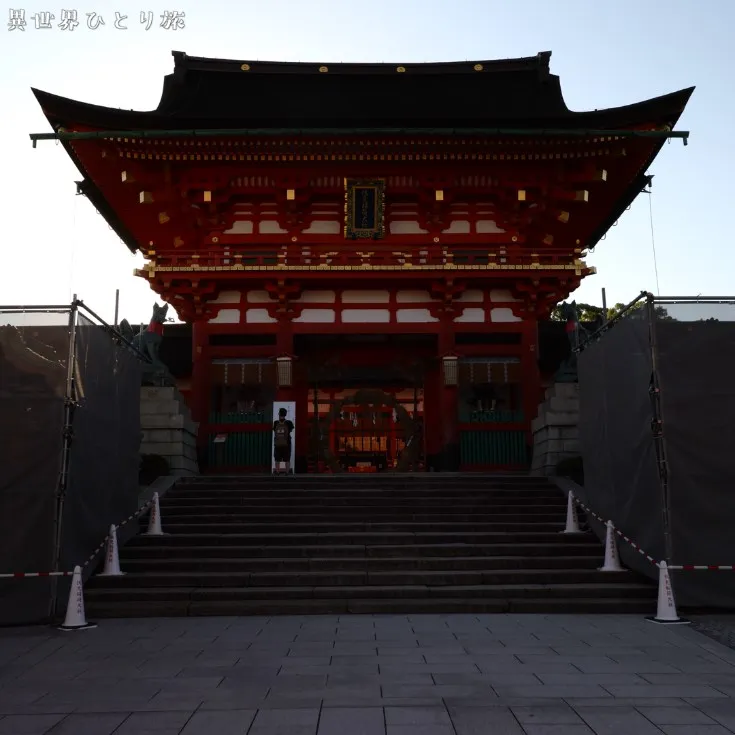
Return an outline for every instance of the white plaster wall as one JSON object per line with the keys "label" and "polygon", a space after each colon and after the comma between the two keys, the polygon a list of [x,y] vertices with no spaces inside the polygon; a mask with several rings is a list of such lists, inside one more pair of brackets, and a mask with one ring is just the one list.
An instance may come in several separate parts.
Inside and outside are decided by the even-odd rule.
{"label": "white plaster wall", "polygon": [[209,320],[209,323],[214,324],[231,324],[240,322],[240,309],[221,309],[217,316]]}
{"label": "white plaster wall", "polygon": [[437,301],[431,295],[429,291],[421,290],[406,290],[404,291],[398,291],[396,297],[397,303],[424,303]]}
{"label": "white plaster wall", "polygon": [[248,309],[246,312],[246,323],[276,323],[277,320],[269,316],[267,309]]}
{"label": "white plaster wall", "polygon": [[473,323],[483,323],[485,320],[485,310],[481,308],[465,308],[462,315],[454,319],[454,322]]}
{"label": "white plaster wall", "polygon": [[304,309],[299,317],[292,320],[296,323],[333,323],[335,320],[335,311],[332,309]]}
{"label": "white plaster wall", "polygon": [[471,229],[470,222],[465,220],[453,220],[448,228],[445,229],[441,232],[449,234],[469,234]]}
{"label": "white plaster wall", "polygon": [[294,303],[335,303],[335,292],[326,290],[322,291],[315,291],[304,291],[299,298],[294,300]]}
{"label": "white plaster wall", "polygon": [[419,222],[417,221],[394,221],[389,223],[389,230],[391,234],[426,234],[428,231],[420,227]]}
{"label": "white plaster wall", "polygon": [[267,291],[263,290],[255,290],[247,292],[246,299],[248,303],[269,303],[272,301]]}
{"label": "white plaster wall", "polygon": [[456,300],[457,302],[468,303],[480,303],[484,300],[484,296],[481,290],[471,289],[463,292]]}
{"label": "white plaster wall", "polygon": [[342,224],[338,221],[313,221],[308,229],[303,230],[303,234],[330,234],[334,235],[339,234],[342,230]]}
{"label": "white plaster wall", "polygon": [[513,297],[510,290],[498,289],[494,289],[489,292],[489,297],[491,301],[495,302],[499,302],[512,303],[520,300]]}
{"label": "white plaster wall", "polygon": [[498,227],[496,223],[492,220],[478,220],[476,223],[476,232],[486,234],[499,233],[503,233],[506,231]]}
{"label": "white plaster wall", "polygon": [[264,220],[259,223],[259,234],[282,234],[287,233],[287,230],[280,227],[280,226],[276,220]]}
{"label": "white plaster wall", "polygon": [[519,317],[515,316],[510,308],[492,308],[490,314],[492,322],[502,322],[506,323],[513,322],[519,322],[523,320]]}
{"label": "white plaster wall", "polygon": [[386,309],[346,309],[341,312],[342,323],[390,323],[390,311]]}
{"label": "white plaster wall", "polygon": [[231,304],[240,302],[240,291],[223,291],[218,295],[217,299],[212,301],[211,303],[216,304]]}
{"label": "white plaster wall", "polygon": [[253,234],[253,222],[249,220],[237,220],[229,230],[225,230],[223,234]]}
{"label": "white plaster wall", "polygon": [[428,309],[398,309],[396,313],[397,322],[404,323],[425,323],[436,322],[439,320],[433,317]]}
{"label": "white plaster wall", "polygon": [[388,291],[376,290],[346,290],[342,292],[342,303],[389,303],[390,295]]}

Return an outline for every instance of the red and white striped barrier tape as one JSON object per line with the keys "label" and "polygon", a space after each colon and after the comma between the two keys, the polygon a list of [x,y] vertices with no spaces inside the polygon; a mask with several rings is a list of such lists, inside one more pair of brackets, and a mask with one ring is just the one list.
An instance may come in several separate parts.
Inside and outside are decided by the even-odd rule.
{"label": "red and white striped barrier tape", "polygon": [[[116,529],[120,529],[147,510],[153,503],[153,498],[143,505],[119,524],[116,525]],[[107,534],[102,541],[82,565],[82,568],[86,568],[89,564],[95,560],[100,551],[104,549],[111,535]]]}
{"label": "red and white striped barrier tape", "polygon": [[[735,570],[735,565],[691,565],[689,564],[679,565],[670,564],[666,566],[670,570],[692,571],[699,570],[716,570],[720,571],[731,570]],[[658,566],[659,562],[654,558],[643,550],[640,545],[624,534],[620,530],[613,526],[615,533],[627,543],[636,551],[651,563]],[[608,522],[583,503],[573,494],[574,501],[584,510],[586,514],[594,518],[604,525]]]}
{"label": "red and white striped barrier tape", "polygon": [[0,579],[11,578],[43,577],[51,577],[72,576],[74,572],[17,572],[15,573],[4,573],[0,574]]}

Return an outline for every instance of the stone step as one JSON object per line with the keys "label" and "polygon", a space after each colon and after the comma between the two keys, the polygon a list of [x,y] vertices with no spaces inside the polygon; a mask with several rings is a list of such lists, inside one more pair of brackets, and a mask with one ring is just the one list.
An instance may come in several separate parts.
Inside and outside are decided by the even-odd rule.
{"label": "stone step", "polygon": [[325,513],[288,513],[284,512],[267,514],[242,512],[239,508],[237,512],[219,513],[195,508],[177,509],[165,508],[165,518],[167,523],[195,522],[210,523],[249,523],[266,524],[278,522],[287,522],[289,517],[298,518],[303,524],[320,523],[373,523],[390,522],[407,523],[456,522],[461,523],[474,521],[480,523],[548,523],[557,525],[566,517],[558,511],[546,513],[529,512],[516,514],[505,512],[471,512],[457,513],[450,510],[432,513],[417,513],[407,509],[402,512],[389,513],[375,512],[364,514],[359,512]]}
{"label": "stone step", "polygon": [[170,558],[125,554],[121,557],[121,566],[126,573],[171,572],[231,572],[242,573],[268,571],[288,572],[363,571],[424,571],[542,569],[577,569],[594,570],[601,566],[602,558],[600,554],[581,556],[547,558],[543,557],[503,556],[403,557],[389,558],[343,557],[311,558],[215,557],[180,556]]}
{"label": "stone step", "polygon": [[[334,533],[280,533],[276,534],[256,533],[243,534],[233,533],[171,533],[163,537],[156,537],[156,542],[174,545],[237,545],[244,546],[279,545],[341,545],[346,544],[377,545],[462,543],[469,544],[480,544],[499,543],[504,544],[529,543],[566,544],[587,542],[585,535],[570,536],[557,532],[461,532],[445,533],[423,532],[336,532]],[[138,543],[146,541],[145,537],[137,537]]]}
{"label": "stone step", "polygon": [[417,508],[431,511],[435,513],[453,509],[470,513],[482,508],[497,510],[527,511],[531,509],[547,513],[567,508],[563,499],[555,498],[542,498],[524,502],[524,498],[418,498],[414,499],[396,498],[386,499],[382,501],[378,498],[336,498],[331,501],[325,498],[282,498],[274,496],[259,498],[242,498],[238,501],[234,498],[186,498],[166,496],[161,503],[161,508],[221,508],[238,509],[244,512],[252,512],[259,508],[264,512],[274,512],[279,513],[289,509],[295,512],[343,513],[347,509],[353,512],[378,510],[387,513],[409,510],[415,512]]}
{"label": "stone step", "polygon": [[654,597],[649,585],[617,582],[606,584],[528,584],[466,585],[431,587],[421,585],[407,586],[394,586],[368,585],[364,586],[270,587],[266,589],[249,587],[143,587],[133,590],[120,587],[104,587],[91,590],[88,595],[90,603],[121,598],[132,601],[165,600],[207,600],[232,601],[266,599],[270,600],[364,598],[372,599],[389,598],[512,598],[544,597],[572,599],[576,597],[596,596],[602,598],[624,596],[648,601]]}
{"label": "stone step", "polygon": [[122,617],[158,617],[213,616],[378,614],[384,615],[427,614],[495,614],[518,613],[545,614],[654,614],[655,600],[631,597],[624,593],[615,597],[599,597],[593,589],[587,597],[571,598],[566,597],[488,598],[482,596],[471,598],[411,598],[407,597],[354,599],[347,598],[327,599],[277,599],[194,601],[168,598],[139,601],[125,598],[108,601],[91,598],[87,606],[89,618]]}
{"label": "stone step", "polygon": [[550,559],[556,555],[565,559],[589,556],[601,557],[601,546],[593,536],[575,537],[575,542],[568,544],[470,544],[400,545],[367,546],[356,544],[325,546],[321,545],[305,546],[289,546],[267,545],[262,546],[192,545],[175,545],[168,543],[158,543],[162,537],[135,537],[121,552],[122,559],[161,558],[179,558],[280,559],[323,558],[399,559],[421,557],[426,559],[455,556],[466,557],[510,557],[516,555],[522,558],[535,559],[539,557]]}
{"label": "stone step", "polygon": [[428,571],[424,570],[371,572],[357,571],[251,572],[190,571],[130,572],[121,577],[94,577],[87,583],[87,589],[142,587],[250,587],[257,588],[294,586],[301,587],[386,585],[405,586],[446,586],[522,584],[610,584],[616,581],[624,581],[633,577],[632,572],[607,573],[586,569],[493,569],[489,570],[450,570]]}
{"label": "stone step", "polygon": [[564,529],[563,519],[552,523],[544,522],[521,522],[523,523],[469,521],[433,522],[410,521],[380,522],[348,522],[326,521],[302,522],[294,520],[289,522],[269,523],[209,522],[205,519],[189,519],[185,521],[166,518],[166,532],[174,534],[182,533],[187,534],[209,533],[230,534],[250,534],[254,533],[281,534],[308,533],[368,533],[400,532],[419,533],[428,532],[456,534],[469,532],[492,533],[508,532],[513,533],[558,532]]}

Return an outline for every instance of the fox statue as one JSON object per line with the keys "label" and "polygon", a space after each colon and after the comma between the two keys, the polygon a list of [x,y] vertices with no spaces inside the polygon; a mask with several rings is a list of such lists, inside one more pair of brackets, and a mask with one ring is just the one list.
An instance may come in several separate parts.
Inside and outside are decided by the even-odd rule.
{"label": "fox statue", "polygon": [[160,305],[155,302],[150,322],[147,327],[142,326],[137,335],[128,321],[124,319],[120,322],[119,329],[120,334],[128,341],[137,352],[141,353],[147,362],[143,369],[143,383],[147,385],[165,386],[173,384],[173,379],[166,365],[160,360],[159,351],[164,331],[164,325],[169,308],[168,304]]}

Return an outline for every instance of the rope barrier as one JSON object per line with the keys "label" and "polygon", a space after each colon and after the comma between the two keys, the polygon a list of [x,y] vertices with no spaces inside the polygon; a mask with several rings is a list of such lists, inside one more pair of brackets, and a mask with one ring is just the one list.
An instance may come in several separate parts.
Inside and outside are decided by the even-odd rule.
{"label": "rope barrier", "polygon": [[[146,511],[153,503],[154,499],[152,498],[143,505],[136,511],[123,521],[115,526],[116,529],[122,528],[128,523]],[[91,563],[95,560],[100,551],[104,549],[110,538],[110,534],[108,533],[97,547],[82,565],[82,568],[86,568]]]}
{"label": "rope barrier", "polygon": [[63,571],[65,572],[27,572],[5,573],[0,574],[0,579],[9,578],[43,577],[53,577],[72,576],[74,572]]}
{"label": "rope barrier", "polygon": [[[735,570],[735,564],[731,565],[717,565],[667,564],[669,570],[689,571],[702,570],[715,570],[720,571]],[[628,545],[636,551],[653,565],[658,566],[661,562],[657,560],[649,554],[637,543],[628,536],[623,533],[617,528],[613,526],[614,533],[625,541]],[[604,525],[608,522],[581,501],[572,493],[570,493],[575,504],[582,508],[587,515],[594,518]]]}

